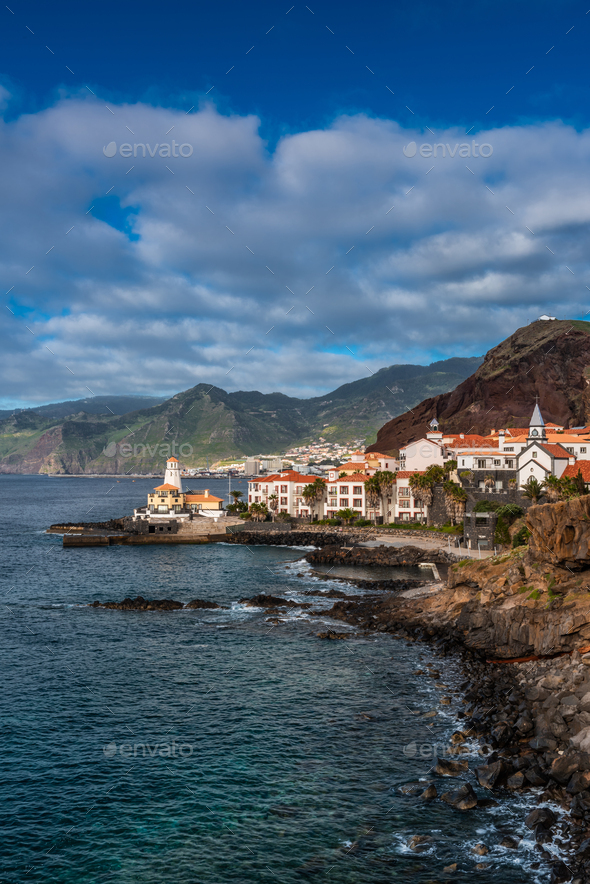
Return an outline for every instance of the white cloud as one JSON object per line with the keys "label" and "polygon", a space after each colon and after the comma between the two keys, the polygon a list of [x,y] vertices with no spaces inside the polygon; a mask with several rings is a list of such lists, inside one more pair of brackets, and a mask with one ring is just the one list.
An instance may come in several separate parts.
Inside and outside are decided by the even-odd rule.
{"label": "white cloud", "polygon": [[[2,364],[5,398],[36,401],[86,395],[86,385],[96,392],[174,392],[202,381],[231,389],[279,390],[312,396],[344,383],[392,362],[427,361],[430,355],[476,355],[546,309],[560,316],[583,316],[588,308],[590,187],[587,179],[590,135],[557,123],[489,130],[473,139],[493,145],[492,157],[404,157],[402,149],[409,141],[456,144],[467,140],[459,129],[429,134],[402,129],[395,122],[358,115],[339,118],[328,128],[283,137],[271,153],[260,137],[256,117],[223,116],[209,105],[190,115],[142,104],[113,107],[113,116],[96,100],[75,95],[43,111],[0,124],[0,183],[6,208],[0,238],[0,265],[14,319],[6,310]],[[173,144],[192,144],[190,158],[175,157],[103,156],[105,144]],[[126,217],[135,240],[120,230]]]}

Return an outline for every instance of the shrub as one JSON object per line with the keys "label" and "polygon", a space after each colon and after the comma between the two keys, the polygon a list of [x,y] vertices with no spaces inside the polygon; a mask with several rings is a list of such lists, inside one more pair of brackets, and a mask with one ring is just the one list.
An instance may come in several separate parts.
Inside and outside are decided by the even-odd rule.
{"label": "shrub", "polygon": [[354,523],[354,526],[359,527],[366,527],[372,525],[371,521],[363,518],[359,518],[361,519],[357,519]]}
{"label": "shrub", "polygon": [[495,512],[502,508],[500,504],[494,501],[485,500],[481,500],[476,503],[473,509],[474,512]]}
{"label": "shrub", "polygon": [[524,525],[519,531],[515,533],[512,543],[512,547],[515,548],[528,544],[528,538],[530,537],[530,533]]}
{"label": "shrub", "polygon": [[494,543],[501,546],[510,545],[511,539],[509,530],[509,526],[502,516],[498,516],[495,529],[494,539]]}

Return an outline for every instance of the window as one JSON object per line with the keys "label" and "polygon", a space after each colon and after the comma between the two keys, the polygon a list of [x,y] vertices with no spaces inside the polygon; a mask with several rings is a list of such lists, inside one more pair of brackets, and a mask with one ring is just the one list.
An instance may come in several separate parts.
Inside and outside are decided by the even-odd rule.
{"label": "window", "polygon": [[507,452],[512,452],[514,451],[514,447],[509,447],[505,446],[503,450]]}
{"label": "window", "polygon": [[329,506],[332,507],[337,507],[337,499],[335,498],[331,498],[330,501]]}
{"label": "window", "polygon": [[337,489],[335,486],[331,486],[329,489],[329,494],[332,496],[337,495]]}
{"label": "window", "polygon": [[585,447],[581,447],[580,450],[581,455],[583,453],[585,454],[587,450],[587,448]]}
{"label": "window", "polygon": [[[301,495],[302,491],[302,486],[300,485],[298,486],[296,486],[296,493],[297,495]],[[278,491],[278,488],[277,489]]]}
{"label": "window", "polygon": [[353,507],[360,508],[362,508],[362,500],[360,497],[359,499],[355,498],[354,500],[353,498]]}
{"label": "window", "polygon": [[157,507],[157,511],[160,513],[168,513],[168,508],[169,507],[160,505]]}
{"label": "window", "polygon": [[283,505],[287,505],[287,497],[281,497],[280,500],[280,504]]}
{"label": "window", "polygon": [[251,504],[252,500],[252,496],[250,493],[249,497],[249,501]]}
{"label": "window", "polygon": [[281,509],[281,513],[287,513],[287,509]]}
{"label": "window", "polygon": [[385,464],[385,468],[388,469],[389,465],[387,461]]}
{"label": "window", "polygon": [[462,462],[462,466],[465,466],[465,459],[463,459]]}
{"label": "window", "polygon": [[484,459],[478,459],[477,464],[478,462],[478,469],[485,469],[486,467],[486,460]]}
{"label": "window", "polygon": [[281,493],[287,493],[288,489],[287,485],[281,485],[280,488]]}
{"label": "window", "polygon": [[399,490],[399,496],[402,497],[409,497],[410,495],[410,489],[406,487],[401,487]]}
{"label": "window", "polygon": [[410,508],[410,501],[408,500],[400,500],[399,504],[400,508]]}
{"label": "window", "polygon": [[574,448],[572,447],[566,447],[566,449],[569,453],[573,454],[574,452]]}
{"label": "window", "polygon": [[514,467],[514,461],[511,459],[507,459],[505,462],[505,467],[508,469],[513,469]]}
{"label": "window", "polygon": [[257,495],[255,497],[255,502],[259,502],[260,501],[260,497],[261,496]]}
{"label": "window", "polygon": [[348,508],[349,504],[349,502],[348,498],[341,498],[340,501],[340,508]]}
{"label": "window", "polygon": [[349,487],[347,486],[340,486],[340,494],[348,495],[349,491]]}
{"label": "window", "polygon": [[493,462],[494,466],[499,466],[501,465],[501,461],[495,459]]}
{"label": "window", "polygon": [[538,452],[536,451],[532,451],[532,456],[533,458],[537,458],[537,456]]}
{"label": "window", "polygon": [[174,507],[174,511],[175,513],[179,513],[182,511],[182,507],[179,505],[175,505]]}
{"label": "window", "polygon": [[362,495],[363,488],[361,487],[363,486],[353,486],[353,494],[358,495]]}

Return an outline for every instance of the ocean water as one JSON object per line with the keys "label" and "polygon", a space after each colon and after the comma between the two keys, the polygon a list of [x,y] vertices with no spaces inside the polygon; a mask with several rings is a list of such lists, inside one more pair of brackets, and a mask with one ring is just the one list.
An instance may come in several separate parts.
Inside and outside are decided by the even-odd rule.
{"label": "ocean water", "polygon": [[[410,880],[419,884],[447,880],[442,869],[452,863],[484,884],[547,881],[547,871],[530,869],[536,853],[522,822],[531,797],[515,797],[494,809],[457,813],[440,802],[425,804],[401,794],[398,787],[421,778],[432,779],[433,754],[457,727],[458,697],[444,707],[434,679],[415,673],[433,661],[449,688],[462,680],[455,663],[432,658],[430,648],[381,635],[357,636],[351,628],[337,623],[335,629],[351,633],[347,641],[321,641],[316,634],[333,624],[322,615],[333,601],[309,598],[304,590],[345,586],[315,579],[298,549],[220,545],[61,549],[61,537],[43,533],[50,522],[103,519],[124,514],[143,501],[153,481],[2,476],[0,482],[2,509],[1,708],[2,761],[0,783],[4,836],[0,845],[2,882],[59,882],[63,884],[225,884],[229,882],[320,882],[366,884]],[[227,609],[134,613],[88,608],[91,601],[136,596],[215,600]],[[239,600],[263,591],[313,603],[314,616],[295,608],[274,624],[264,610],[245,607]],[[412,853],[406,842],[417,833],[434,837],[423,854]],[[504,833],[525,837],[518,851],[498,847]],[[491,847],[487,857],[476,857],[470,849],[478,841]],[[457,780],[437,781],[438,792],[456,787]],[[225,491],[221,483],[208,482],[212,492]]]}

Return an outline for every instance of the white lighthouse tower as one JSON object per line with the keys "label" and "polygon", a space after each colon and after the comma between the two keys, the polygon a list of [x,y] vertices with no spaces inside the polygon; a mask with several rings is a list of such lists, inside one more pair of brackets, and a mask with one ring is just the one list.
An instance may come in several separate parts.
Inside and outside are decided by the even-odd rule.
{"label": "white lighthouse tower", "polygon": [[166,468],[164,480],[164,485],[168,485],[176,487],[181,494],[183,490],[179,463],[177,459],[173,456],[168,458],[166,465]]}

